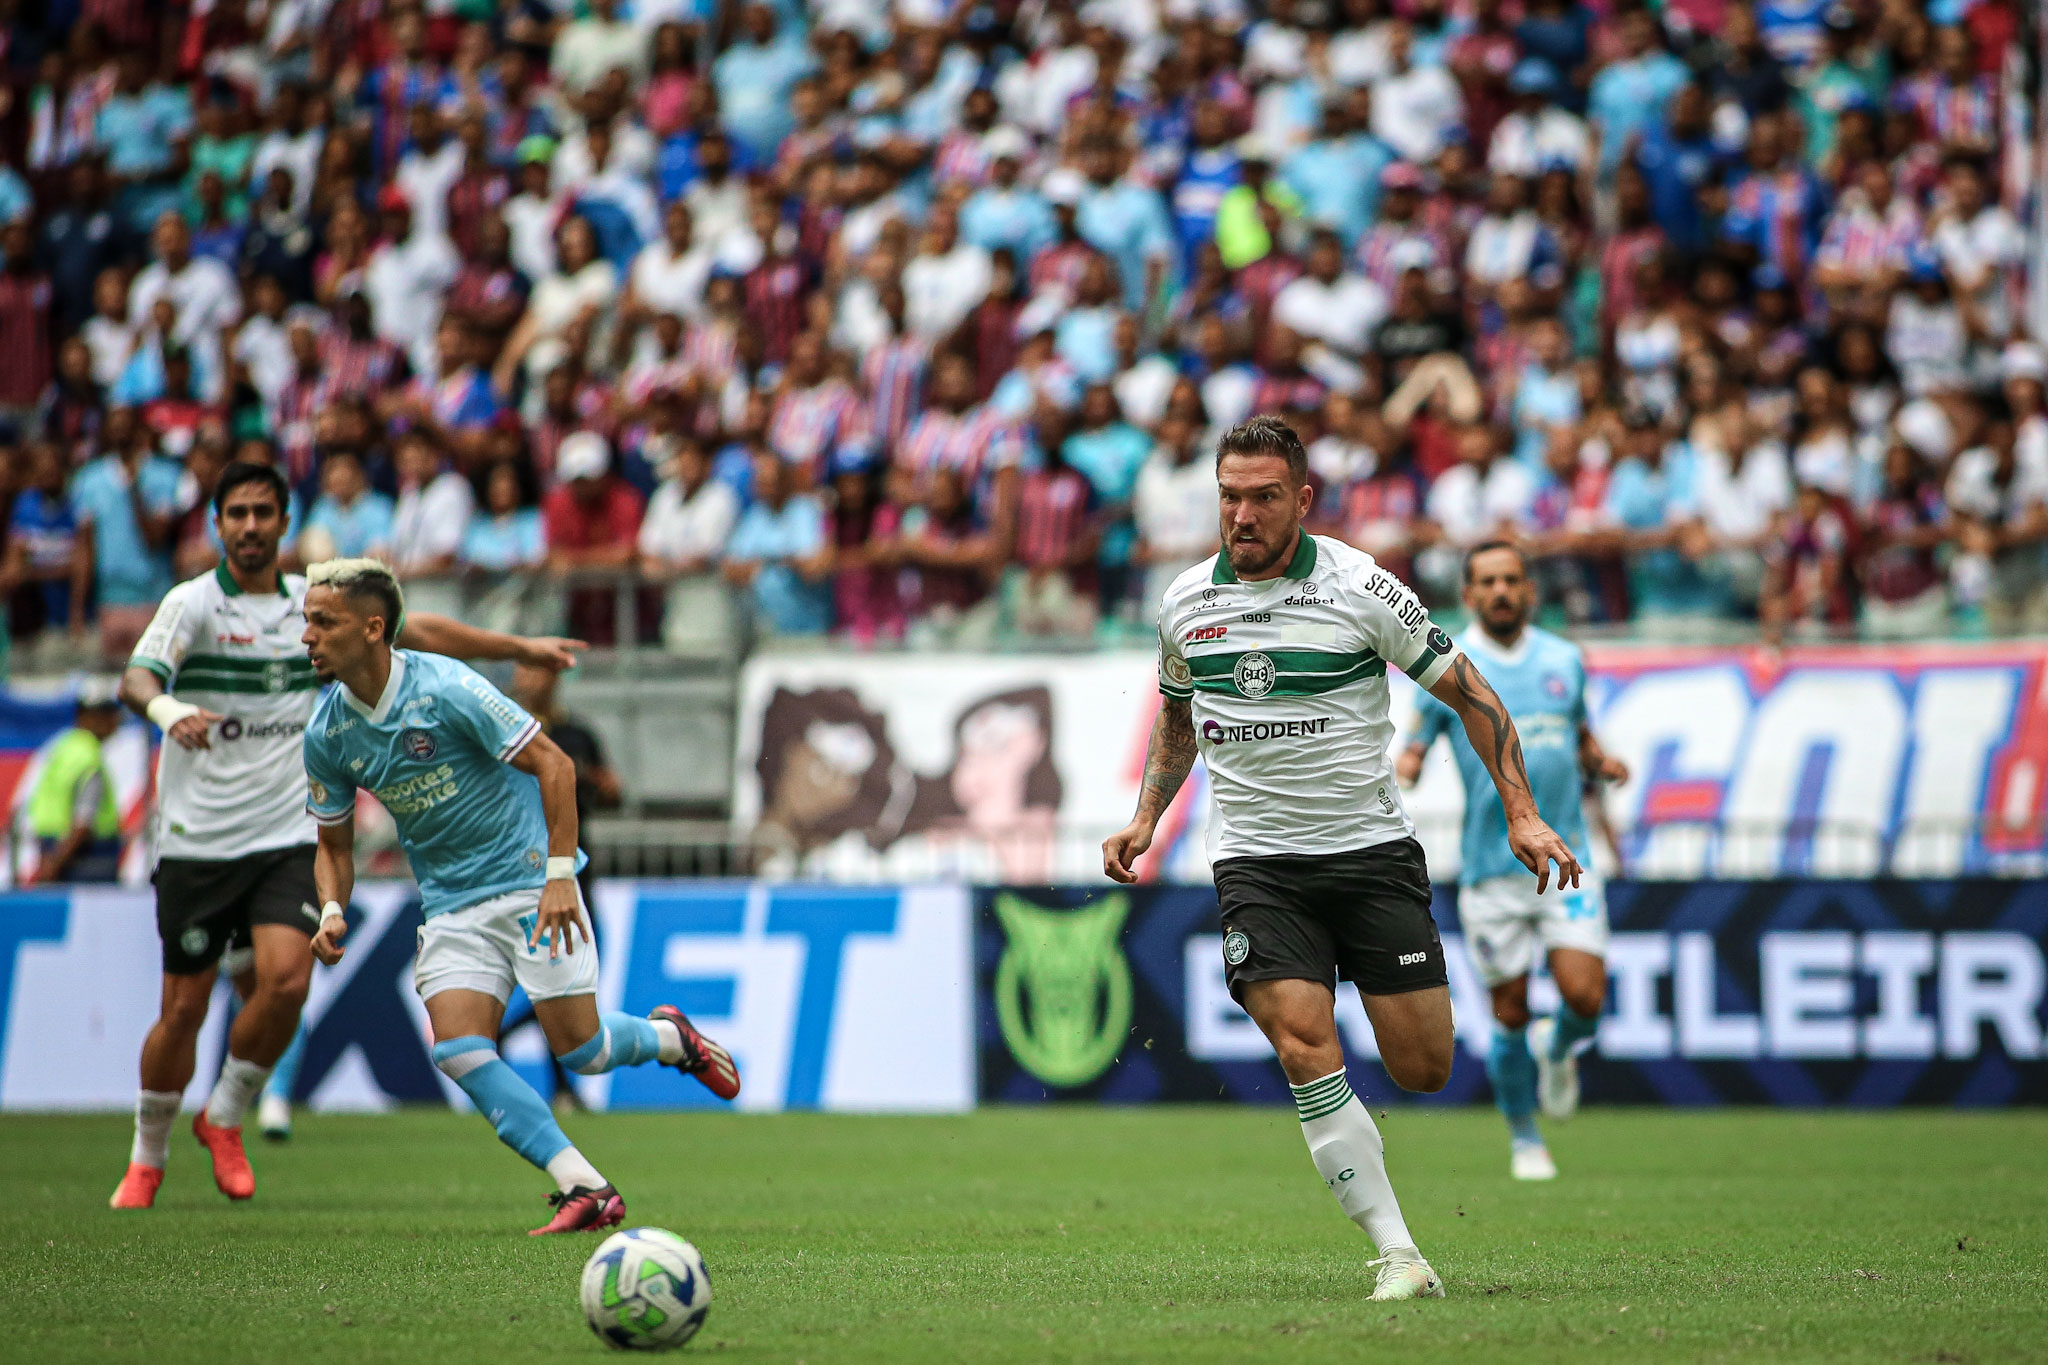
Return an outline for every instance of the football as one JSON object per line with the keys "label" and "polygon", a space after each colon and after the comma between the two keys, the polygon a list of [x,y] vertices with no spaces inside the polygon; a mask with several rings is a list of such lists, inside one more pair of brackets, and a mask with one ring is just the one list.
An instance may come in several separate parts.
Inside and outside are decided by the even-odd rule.
{"label": "football", "polygon": [[712,1296],[708,1275],[696,1247],[672,1233],[655,1227],[621,1230],[605,1240],[587,1262],[581,1277],[580,1299],[585,1316],[592,1330],[615,1349],[662,1350],[683,1346],[699,1331],[707,1316]]}

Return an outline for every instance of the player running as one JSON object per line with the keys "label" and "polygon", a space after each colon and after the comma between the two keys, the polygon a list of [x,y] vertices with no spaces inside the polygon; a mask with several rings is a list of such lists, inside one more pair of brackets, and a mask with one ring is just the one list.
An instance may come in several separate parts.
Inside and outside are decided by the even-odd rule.
{"label": "player running", "polygon": [[624,1200],[563,1134],[545,1101],[498,1056],[496,1041],[512,987],[523,986],[553,1054],[570,1071],[589,1076],[658,1060],[699,1079],[719,1097],[733,1099],[741,1084],[731,1056],[666,1004],[644,1018],[597,1010],[598,958],[575,878],[580,867],[573,764],[529,715],[466,665],[390,646],[386,626],[402,618],[402,596],[388,568],[373,560],[344,559],[312,566],[303,639],[318,675],[341,683],[323,697],[304,734],[309,810],[320,825],[316,877],[322,908],[312,950],[324,964],[339,961],[353,881],[353,818],[357,788],[372,791],[392,815],[421,892],[424,914],[414,980],[432,1025],[434,1064],[462,1088],[505,1144],[555,1179],[554,1214],[534,1235],[604,1228],[623,1220]]}
{"label": "player running", "polygon": [[1160,619],[1160,710],[1152,732],[1136,815],[1103,845],[1106,874],[1125,883],[1200,751],[1216,802],[1212,845],[1228,988],[1271,1041],[1291,1085],[1312,1160],[1343,1208],[1377,1245],[1375,1300],[1441,1297],[1445,1291],[1405,1224],[1384,1164],[1381,1134],[1347,1082],[1334,1012],[1336,978],[1356,983],[1389,1076],[1406,1090],[1437,1092],[1451,1076],[1452,1011],[1424,856],[1398,795],[1390,766],[1387,665],[1397,666],[1459,714],[1507,807],[1512,848],[1543,886],[1555,861],[1561,885],[1577,883],[1578,860],[1537,814],[1513,724],[1498,697],[1404,585],[1364,553],[1301,527],[1312,501],[1305,450],[1294,431],[1274,417],[1255,417],[1223,436],[1217,461],[1223,552],[1178,577],[1165,596]]}
{"label": "player running", "polygon": [[[318,922],[313,880],[315,829],[304,810],[301,735],[317,701],[319,683],[300,643],[305,580],[279,571],[277,550],[288,525],[288,486],[280,473],[265,465],[236,461],[222,473],[212,501],[225,556],[218,568],[175,587],[163,600],[122,677],[121,700],[164,730],[157,775],[157,913],[164,968],[160,1013],[142,1047],[135,1131],[128,1168],[109,1203],[116,1209],[150,1208],[163,1179],[169,1132],[195,1068],[196,1042],[224,955],[245,1004],[229,1030],[227,1057],[193,1133],[209,1151],[216,1185],[233,1200],[252,1197],[255,1181],[240,1138],[244,1112],[298,1027],[313,964],[308,945]],[[422,613],[405,624],[405,639],[422,649],[562,667],[572,662],[575,642],[505,636]]]}
{"label": "player running", "polygon": [[[1583,780],[1627,781],[1627,766],[1604,752],[1586,721],[1584,660],[1575,644],[1530,625],[1537,594],[1522,552],[1509,542],[1496,541],[1477,546],[1465,560],[1463,599],[1474,620],[1456,642],[1482,664],[1526,740],[1526,759],[1538,812],[1565,840],[1587,874],[1582,884],[1545,898],[1522,864],[1512,842],[1506,816],[1469,737],[1454,735],[1453,751],[1466,791],[1459,908],[1470,956],[1491,994],[1495,1026],[1487,1066],[1496,1101],[1510,1128],[1512,1177],[1522,1180],[1552,1180],[1557,1170],[1534,1120],[1538,1103],[1552,1119],[1569,1118],[1578,1104],[1577,1053],[1593,1039],[1604,1000],[1608,927],[1600,882],[1594,874],[1583,818]],[[1400,781],[1412,786],[1432,743],[1451,731],[1452,711],[1433,698],[1422,697],[1419,726],[1395,765]],[[1541,945],[1561,998],[1555,1014],[1530,1024],[1527,981]]]}

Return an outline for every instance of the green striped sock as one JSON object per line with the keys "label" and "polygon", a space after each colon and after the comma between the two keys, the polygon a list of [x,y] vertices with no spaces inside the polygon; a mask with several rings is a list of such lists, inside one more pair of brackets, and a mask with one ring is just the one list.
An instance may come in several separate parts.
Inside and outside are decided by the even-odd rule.
{"label": "green striped sock", "polygon": [[1306,1124],[1333,1114],[1349,1103],[1353,1097],[1346,1075],[1341,1070],[1305,1084],[1290,1087],[1295,1098],[1300,1122]]}

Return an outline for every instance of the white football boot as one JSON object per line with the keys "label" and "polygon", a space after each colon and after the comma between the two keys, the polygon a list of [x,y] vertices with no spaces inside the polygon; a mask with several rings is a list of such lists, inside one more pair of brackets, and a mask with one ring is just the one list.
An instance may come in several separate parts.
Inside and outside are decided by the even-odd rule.
{"label": "white football boot", "polygon": [[1443,1283],[1420,1254],[1408,1249],[1400,1249],[1367,1264],[1377,1268],[1375,1291],[1370,1297],[1372,1301],[1389,1301],[1446,1297]]}
{"label": "white football boot", "polygon": [[272,1141],[284,1141],[290,1139],[292,1128],[292,1111],[289,1102],[277,1096],[266,1093],[260,1099],[258,1109],[258,1122],[264,1137]]}
{"label": "white football boot", "polygon": [[1577,1055],[1569,1055],[1559,1062],[1550,1060],[1556,1027],[1554,1018],[1546,1016],[1528,1025],[1527,1040],[1538,1070],[1538,1097],[1542,1114],[1553,1120],[1567,1120],[1575,1114],[1581,1096]]}
{"label": "white football boot", "polygon": [[1556,1178],[1557,1170],[1545,1144],[1539,1143],[1515,1144],[1511,1149],[1511,1176],[1518,1181],[1548,1181]]}

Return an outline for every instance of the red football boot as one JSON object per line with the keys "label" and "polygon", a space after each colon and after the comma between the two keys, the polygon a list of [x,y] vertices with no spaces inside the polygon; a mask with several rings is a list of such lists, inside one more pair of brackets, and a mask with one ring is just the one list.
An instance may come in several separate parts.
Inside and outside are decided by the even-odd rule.
{"label": "red football boot", "polygon": [[165,1175],[162,1169],[131,1161],[123,1178],[110,1200],[110,1207],[119,1210],[150,1209]]}
{"label": "red football boot", "polygon": [[255,1179],[243,1147],[240,1127],[219,1128],[209,1124],[203,1109],[194,1117],[192,1132],[211,1157],[214,1179],[221,1192],[233,1200],[247,1200],[255,1194]]}
{"label": "red football boot", "polygon": [[685,1074],[694,1076],[717,1096],[728,1101],[735,1099],[740,1092],[741,1081],[729,1051],[697,1031],[681,1010],[665,1004],[651,1011],[649,1018],[669,1021],[676,1026],[682,1038],[683,1057],[672,1065]]}
{"label": "red football boot", "polygon": [[530,1236],[597,1230],[618,1225],[624,1219],[625,1209],[622,1198],[612,1185],[607,1184],[600,1189],[592,1190],[579,1186],[567,1192],[558,1192],[548,1197],[555,1211],[548,1223],[529,1232]]}

